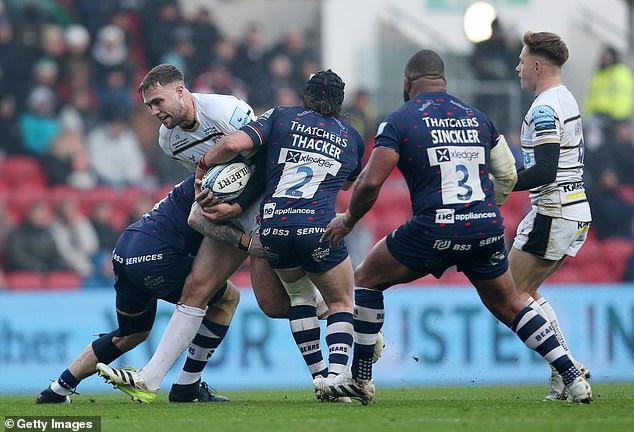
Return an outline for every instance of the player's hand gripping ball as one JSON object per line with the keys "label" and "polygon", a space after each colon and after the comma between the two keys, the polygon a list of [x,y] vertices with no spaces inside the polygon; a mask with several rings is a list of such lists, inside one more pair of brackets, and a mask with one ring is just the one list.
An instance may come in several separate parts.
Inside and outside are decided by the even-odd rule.
{"label": "player's hand gripping ball", "polygon": [[209,189],[215,197],[226,202],[230,202],[238,198],[244,189],[251,176],[251,169],[246,163],[240,162],[231,162],[211,167],[203,177],[202,180],[201,189]]}

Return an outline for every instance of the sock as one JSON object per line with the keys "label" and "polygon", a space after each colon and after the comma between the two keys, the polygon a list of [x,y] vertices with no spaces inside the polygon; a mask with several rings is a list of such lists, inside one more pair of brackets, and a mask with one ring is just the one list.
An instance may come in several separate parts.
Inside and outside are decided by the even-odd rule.
{"label": "sock", "polygon": [[169,369],[182,353],[195,336],[205,314],[207,310],[181,304],[178,304],[164,332],[161,340],[154,354],[146,366],[139,371],[149,389],[154,390],[158,390]]}
{"label": "sock", "polygon": [[361,288],[356,288],[355,293],[354,332],[354,345],[352,367],[352,377],[370,381],[372,377],[372,361],[378,332],[381,330],[384,320],[384,312],[383,293],[380,291]]}
{"label": "sock", "polygon": [[338,312],[327,317],[326,338],[326,342],[328,346],[329,354],[329,359],[328,370],[329,376],[335,376],[345,371],[350,355],[353,342],[353,314],[348,312]]}
{"label": "sock", "polygon": [[50,387],[53,392],[60,395],[65,396],[70,395],[78,385],[80,381],[75,378],[67,368],[60,376],[57,380],[51,383]]}
{"label": "sock", "polygon": [[180,375],[175,384],[186,385],[195,383],[201,378],[202,372],[211,357],[224,338],[228,330],[228,326],[219,324],[204,318],[195,337],[188,347],[188,355]]}
{"label": "sock", "polygon": [[555,335],[550,324],[538,313],[530,307],[524,307],[518,314],[511,325],[511,329],[518,335],[525,345],[539,354],[561,374],[564,384],[568,384],[581,374],[575,367],[570,357],[568,356]]}
{"label": "sock", "polygon": [[313,378],[319,375],[327,376],[327,368],[321,351],[320,342],[320,330],[319,321],[316,315],[316,310],[315,306],[307,305],[291,306],[289,314],[289,322],[293,337]]}
{"label": "sock", "polygon": [[537,303],[541,308],[544,313],[543,315],[548,322],[550,323],[557,338],[562,346],[566,352],[570,355],[570,351],[562,331],[558,323],[558,319],[554,310],[545,297],[542,296],[540,299],[536,300]]}

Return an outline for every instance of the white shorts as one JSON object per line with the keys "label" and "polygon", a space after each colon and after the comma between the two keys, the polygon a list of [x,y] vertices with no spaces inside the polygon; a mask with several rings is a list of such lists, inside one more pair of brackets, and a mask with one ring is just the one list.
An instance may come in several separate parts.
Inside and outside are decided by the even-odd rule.
{"label": "white shorts", "polygon": [[590,223],[546,216],[533,209],[519,224],[513,247],[519,250],[530,253],[549,260],[558,261],[566,255],[574,257],[580,249],[587,237]]}

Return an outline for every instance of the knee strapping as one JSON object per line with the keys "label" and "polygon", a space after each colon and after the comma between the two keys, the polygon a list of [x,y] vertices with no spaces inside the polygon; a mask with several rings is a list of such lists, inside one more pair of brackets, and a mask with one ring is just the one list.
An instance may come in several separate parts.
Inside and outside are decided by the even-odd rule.
{"label": "knee strapping", "polygon": [[307,276],[305,276],[292,283],[282,282],[283,285],[290,299],[291,306],[304,305],[315,305],[315,287]]}
{"label": "knee strapping", "polygon": [[92,347],[96,357],[99,362],[107,364],[110,363],[125,353],[114,345],[113,340],[114,337],[120,337],[119,330],[118,329],[110,333],[102,335],[96,340],[92,342]]}

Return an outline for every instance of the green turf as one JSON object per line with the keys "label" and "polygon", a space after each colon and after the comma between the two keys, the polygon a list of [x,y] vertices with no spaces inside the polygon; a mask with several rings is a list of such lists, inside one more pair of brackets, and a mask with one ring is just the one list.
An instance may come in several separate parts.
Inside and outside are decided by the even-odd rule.
{"label": "green turf", "polygon": [[233,431],[256,432],[264,431],[349,432],[397,431],[436,432],[452,431],[475,432],[501,432],[524,431],[534,432],[563,431],[582,432],[586,431],[615,432],[634,430],[634,384],[593,385],[595,403],[591,405],[573,405],[562,402],[541,402],[546,388],[532,386],[498,387],[378,389],[376,400],[369,405],[317,402],[310,391],[223,392],[233,399],[228,403],[188,404],[169,404],[166,394],[161,393],[154,404],[144,405],[133,402],[124,394],[75,395],[71,405],[34,405],[35,396],[0,397],[0,413],[4,416],[65,415],[102,417],[102,431],[117,431],[170,432],[175,431],[218,432]]}

